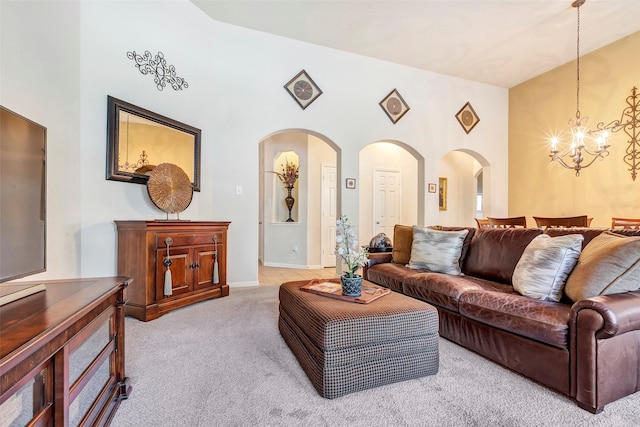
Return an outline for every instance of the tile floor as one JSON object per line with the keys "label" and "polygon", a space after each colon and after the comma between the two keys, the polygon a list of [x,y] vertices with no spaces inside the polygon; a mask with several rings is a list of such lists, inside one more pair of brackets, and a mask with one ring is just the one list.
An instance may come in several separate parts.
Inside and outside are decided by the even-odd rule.
{"label": "tile floor", "polygon": [[259,263],[259,285],[279,285],[287,281],[302,280],[309,280],[317,278],[325,279],[338,277],[335,267],[316,269],[294,269],[274,267],[266,267]]}

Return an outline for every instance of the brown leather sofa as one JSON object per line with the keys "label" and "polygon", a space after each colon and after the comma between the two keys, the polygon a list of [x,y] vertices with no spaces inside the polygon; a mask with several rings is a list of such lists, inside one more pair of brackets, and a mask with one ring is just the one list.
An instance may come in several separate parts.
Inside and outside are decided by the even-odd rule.
{"label": "brown leather sofa", "polygon": [[[458,276],[413,269],[392,260],[397,253],[370,253],[370,261],[362,273],[367,280],[434,305],[438,309],[440,335],[576,400],[580,407],[594,413],[601,412],[606,404],[640,390],[640,291],[590,297],[574,303],[565,296],[559,303],[526,298],[515,291],[511,282],[514,269],[525,249],[533,238],[543,233],[555,236],[571,233],[581,233],[584,237],[583,248],[604,229],[551,229],[543,231],[537,228],[519,229],[469,229],[462,251],[461,263],[463,275]],[[640,230],[609,230],[624,235],[640,235]],[[462,230],[446,227],[442,230]]]}

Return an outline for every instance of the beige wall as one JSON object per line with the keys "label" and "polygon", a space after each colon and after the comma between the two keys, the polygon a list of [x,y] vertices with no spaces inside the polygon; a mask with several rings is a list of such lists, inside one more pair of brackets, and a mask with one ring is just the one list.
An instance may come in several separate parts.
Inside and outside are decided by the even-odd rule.
{"label": "beige wall", "polygon": [[[580,176],[556,163],[550,164],[549,153],[549,136],[555,132],[563,132],[564,141],[568,139],[568,120],[576,115],[576,65],[574,61],[510,89],[509,94],[509,216],[526,215],[531,225],[535,225],[532,216],[562,216],[587,215],[594,218],[591,226],[596,227],[609,227],[612,216],[640,218],[640,176],[634,182],[623,159],[629,138],[623,131],[613,134],[610,140],[610,155],[581,172]],[[637,50],[640,45],[640,31],[580,58],[580,108],[582,116],[589,116],[588,127],[595,128],[598,122],[609,122],[620,119],[633,86],[640,87],[640,57]]]}

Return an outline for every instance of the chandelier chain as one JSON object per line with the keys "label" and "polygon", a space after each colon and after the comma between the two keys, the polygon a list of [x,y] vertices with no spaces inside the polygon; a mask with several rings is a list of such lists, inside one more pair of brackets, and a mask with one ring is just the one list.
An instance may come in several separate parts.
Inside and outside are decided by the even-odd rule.
{"label": "chandelier chain", "polygon": [[587,0],[574,0],[571,5],[576,8],[577,19],[576,34],[576,110],[575,117],[569,120],[571,131],[572,140],[569,146],[565,148],[559,148],[559,138],[555,135],[551,140],[551,149],[550,156],[551,160],[559,163],[565,168],[574,170],[576,176],[579,176],[581,170],[590,166],[598,159],[602,159],[609,154],[608,148],[611,146],[607,143],[608,129],[589,130],[585,125],[588,118],[581,118],[579,100],[580,82],[580,8]]}
{"label": "chandelier chain", "polygon": [[577,7],[577,31],[576,56],[577,58],[576,71],[576,118],[580,118],[579,98],[580,84],[580,4]]}

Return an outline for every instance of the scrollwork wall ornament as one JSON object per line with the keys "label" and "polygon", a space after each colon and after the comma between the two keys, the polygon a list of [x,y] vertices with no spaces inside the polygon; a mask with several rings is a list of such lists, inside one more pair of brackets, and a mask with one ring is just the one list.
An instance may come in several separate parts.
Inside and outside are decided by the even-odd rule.
{"label": "scrollwork wall ornament", "polygon": [[631,173],[632,181],[636,179],[637,173],[640,169],[640,143],[639,139],[640,133],[640,100],[637,92],[637,88],[633,87],[631,91],[631,95],[626,98],[627,107],[623,110],[621,118],[613,121],[606,125],[602,122],[598,123],[597,128],[599,131],[605,130],[614,133],[623,130],[628,137],[626,152],[623,160],[629,167],[628,169]]}
{"label": "scrollwork wall ornament", "polygon": [[127,58],[135,61],[135,67],[144,75],[150,74],[154,77],[154,81],[158,90],[162,91],[168,83],[174,90],[180,90],[188,88],[188,84],[183,78],[176,75],[176,71],[174,65],[168,65],[163,53],[159,52],[154,56],[147,50],[141,55],[133,51],[127,52]]}

